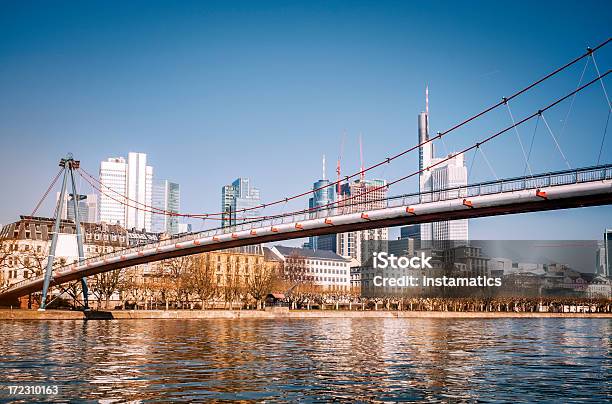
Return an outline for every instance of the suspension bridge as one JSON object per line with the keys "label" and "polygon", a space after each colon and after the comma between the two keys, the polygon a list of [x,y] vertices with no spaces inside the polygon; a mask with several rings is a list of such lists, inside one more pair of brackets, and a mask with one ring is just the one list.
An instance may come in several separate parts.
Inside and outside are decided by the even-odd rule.
{"label": "suspension bridge", "polygon": [[[82,249],[82,238],[77,215],[77,237],[80,241],[79,262],[53,269],[56,236],[60,225],[58,217],[45,273],[10,285],[0,290],[0,300],[8,300],[43,290],[43,308],[48,288],[81,279],[85,297],[87,292],[86,277],[105,272],[172,258],[230,248],[276,241],[384,227],[491,216],[612,204],[612,164],[601,164],[602,152],[610,114],[610,103],[604,81],[610,70],[601,72],[595,61],[594,53],[609,43],[610,39],[585,53],[497,103],[455,125],[449,129],[360,171],[319,188],[235,212],[243,215],[239,223],[174,237],[158,242],[85,259]],[[364,195],[377,191],[382,187],[365,190],[361,193],[319,207],[266,216],[247,217],[249,212],[284,204],[291,200],[302,198],[327,187],[333,187],[376,168],[391,163],[401,157],[449,134],[459,128],[502,106],[583,59],[592,60],[597,74],[595,78],[583,84],[582,79],[576,89],[556,99],[518,120],[513,117],[510,125],[445,158],[437,159],[434,163],[382,185],[387,190],[394,185],[432,169],[457,156],[472,151],[482,151],[482,145],[487,144],[533,119],[544,122],[560,154],[567,160],[544,114],[561,103],[574,97],[590,86],[601,85],[607,103],[608,117],[595,166],[535,174],[531,172],[519,177],[499,179],[456,187],[393,196],[388,198],[363,200]],[[74,194],[78,195],[74,179],[75,172],[99,192],[127,206],[157,214],[201,219],[220,220],[226,212],[200,213],[184,213],[170,212],[132,200],[105,186],[79,166],[79,162],[69,157],[62,160],[61,169],[52,181],[43,200],[63,173],[62,194],[66,193],[66,183],[71,180]],[[59,198],[56,214],[60,211],[63,198]],[[529,162],[526,155],[524,163],[528,166]]]}

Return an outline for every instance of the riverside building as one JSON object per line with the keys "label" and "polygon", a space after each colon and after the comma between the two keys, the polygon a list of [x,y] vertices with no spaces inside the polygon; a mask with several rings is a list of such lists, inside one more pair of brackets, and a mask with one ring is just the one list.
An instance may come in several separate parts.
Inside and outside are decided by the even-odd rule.
{"label": "riverside building", "polygon": [[[310,283],[315,286],[327,291],[331,290],[349,292],[351,285],[351,277],[349,263],[351,261],[331,251],[279,246],[275,246],[269,249],[269,257],[283,263],[285,273],[283,275],[288,278],[294,277],[306,283]],[[288,273],[292,271],[295,273]]]}
{"label": "riverside building", "polygon": [[[20,220],[6,225],[0,230],[0,283],[5,286],[42,274],[46,267],[52,235],[54,219],[43,217],[20,216]],[[86,258],[113,252],[128,247],[128,238],[129,232],[119,225],[111,225],[104,223],[82,223],[84,253]],[[74,221],[62,220],[60,224],[60,230],[54,265],[59,266],[78,262],[76,227]]]}

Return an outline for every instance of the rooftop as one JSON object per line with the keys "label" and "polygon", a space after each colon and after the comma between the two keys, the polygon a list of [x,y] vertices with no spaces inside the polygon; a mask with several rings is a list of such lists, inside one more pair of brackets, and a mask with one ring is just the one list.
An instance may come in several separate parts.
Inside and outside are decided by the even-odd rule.
{"label": "rooftop", "polygon": [[315,250],[303,248],[293,247],[279,246],[275,246],[276,250],[285,257],[290,256],[297,256],[305,258],[317,259],[332,260],[348,262],[349,260],[339,255],[332,251],[322,250]]}

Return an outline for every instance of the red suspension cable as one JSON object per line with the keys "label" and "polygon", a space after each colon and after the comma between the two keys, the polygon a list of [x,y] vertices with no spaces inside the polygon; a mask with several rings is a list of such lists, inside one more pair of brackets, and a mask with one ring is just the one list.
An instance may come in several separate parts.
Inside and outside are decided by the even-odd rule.
{"label": "red suspension cable", "polygon": [[35,207],[30,216],[34,216],[54,186],[64,169],[60,169],[51,182],[49,186]]}
{"label": "red suspension cable", "polygon": [[[503,97],[501,101],[468,118],[452,127],[423,142],[413,146],[395,155],[368,167],[364,169],[323,186],[298,194],[271,202],[261,204],[256,206],[237,210],[233,213],[245,212],[263,208],[287,202],[310,194],[329,187],[335,186],[345,180],[350,179],[388,163],[437,139],[439,139],[472,121],[492,111],[511,100],[521,95],[564,70],[608,44],[611,40],[610,38],[597,46],[591,49],[536,81],[507,97]],[[206,218],[213,219],[214,216],[221,216],[227,214],[227,212],[206,213],[196,214],[184,214],[166,211],[162,209],[150,206],[138,201],[133,200],[124,195],[120,194],[116,191],[102,183],[84,170],[80,169],[85,174],[92,180],[120,196],[126,200],[142,206],[143,208],[127,205],[136,209],[157,214],[162,214],[170,216],[174,216],[196,218]],[[383,187],[378,187],[367,192],[372,192]],[[262,216],[259,218],[267,218],[271,216]],[[446,159],[439,162],[438,164],[447,160]],[[256,217],[250,217],[247,219],[253,219]],[[420,171],[412,174],[417,175]],[[600,77],[603,77],[609,73],[607,73]],[[387,187],[393,183],[388,183]],[[351,197],[344,200],[353,198]],[[93,186],[92,183],[88,181]]]}
{"label": "red suspension cable", "polygon": [[[473,149],[478,148],[482,145],[492,140],[506,132],[526,122],[559,104],[563,101],[583,90],[608,75],[612,70],[608,70],[606,73],[596,78],[573,91],[529,116],[488,137],[483,140],[468,147],[455,154],[441,160],[436,163],[390,182],[385,185],[371,189],[346,199],[350,199],[383,189],[417,175],[425,171],[435,167],[461,154],[463,154]],[[315,208],[317,209],[325,208],[338,202],[332,202],[332,203]]]}
{"label": "red suspension cable", "polygon": [[[302,214],[331,207],[338,204],[384,189],[388,189],[390,186],[415,176],[427,170],[429,170],[459,155],[464,154],[492,140],[514,128],[530,120],[555,106],[583,90],[608,75],[612,70],[608,70],[606,73],[587,83],[536,112],[509,126],[472,145],[429,166],[406,175],[390,182],[385,185],[373,188],[352,196],[346,198],[341,201],[336,201],[313,208],[304,209],[279,215],[256,217],[250,217],[242,220],[255,219],[270,219],[297,214]],[[144,210],[140,208],[135,207],[135,209]],[[347,206],[352,206],[352,203]]]}

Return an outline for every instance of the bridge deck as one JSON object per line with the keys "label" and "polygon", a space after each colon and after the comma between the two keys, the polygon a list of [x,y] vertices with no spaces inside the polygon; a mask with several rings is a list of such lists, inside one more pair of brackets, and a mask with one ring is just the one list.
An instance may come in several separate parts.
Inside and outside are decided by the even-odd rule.
{"label": "bridge deck", "polygon": [[[372,202],[371,210],[355,212],[355,206],[349,206],[277,216],[225,228],[212,229],[87,259],[83,263],[64,266],[54,271],[51,285],[57,285],[99,273],[164,259],[260,243],[382,227],[518,213],[612,204],[612,165],[606,165],[489,182],[436,191],[399,196]],[[0,299],[8,299],[25,295],[42,289],[43,275],[11,285],[0,291]]]}

